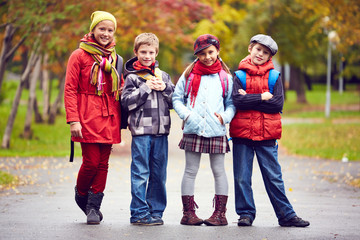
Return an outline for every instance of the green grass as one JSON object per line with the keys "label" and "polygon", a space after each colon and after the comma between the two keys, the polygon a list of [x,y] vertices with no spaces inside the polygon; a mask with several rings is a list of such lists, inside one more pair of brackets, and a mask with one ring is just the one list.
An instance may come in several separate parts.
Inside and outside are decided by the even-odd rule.
{"label": "green grass", "polygon": [[5,187],[9,185],[14,184],[17,180],[15,179],[17,178],[12,175],[6,172],[0,170],[0,187],[4,187],[5,185]]}
{"label": "green grass", "polygon": [[[325,123],[303,124],[298,124],[284,125],[281,142],[282,146],[286,148],[287,152],[292,154],[336,160],[340,160],[346,155],[350,161],[360,161],[360,112],[358,109],[360,102],[360,94],[357,85],[349,86],[349,89],[341,94],[337,91],[331,91],[331,110],[329,119],[325,118],[325,85],[314,85],[313,91],[306,91],[307,104],[300,104],[296,102],[296,93],[293,91],[287,91],[282,118],[316,118],[321,120]],[[344,122],[340,124],[335,123],[340,119]]]}
{"label": "green grass", "polygon": [[[18,156],[22,157],[37,156],[52,156],[57,157],[68,156],[70,153],[70,132],[69,127],[66,123],[64,111],[56,118],[55,124],[51,125],[46,123],[37,124],[33,121],[31,128],[33,133],[32,139],[25,139],[21,137],[24,127],[24,123],[27,109],[26,108],[28,95],[28,91],[24,89],[12,133],[10,144],[10,149],[6,149],[0,148],[0,156],[5,157],[13,157]],[[0,116],[1,114],[0,130],[1,142],[10,112],[12,105],[12,100],[14,97],[17,85],[12,82],[7,82],[7,87],[6,98],[0,105]],[[81,152],[80,145],[76,143],[75,146],[75,156],[81,156]],[[38,99],[40,105],[42,97],[39,96],[42,94],[38,91],[39,98]],[[52,97],[55,98],[57,94],[56,92],[52,93]]]}
{"label": "green grass", "polygon": [[[286,91],[286,99],[283,111],[283,115],[287,117],[312,117],[310,118],[319,117],[324,117],[325,115],[326,90],[324,85],[314,85],[312,91],[307,91],[306,94],[307,104],[300,104],[296,102],[296,91]],[[338,118],[341,117],[360,117],[360,111],[354,111],[349,108],[360,104],[360,94],[358,89],[357,91],[357,85],[352,86],[348,86],[349,90],[344,92],[341,94],[337,91],[331,91],[331,104],[332,109],[330,113],[330,117]]]}
{"label": "green grass", "polygon": [[360,160],[360,118],[358,123],[335,124],[328,121],[323,122],[325,123],[311,124],[299,124],[283,125],[283,131],[282,138],[280,141],[281,145],[286,148],[287,152],[293,154],[326,159],[340,160],[345,156],[351,161],[356,161]]}

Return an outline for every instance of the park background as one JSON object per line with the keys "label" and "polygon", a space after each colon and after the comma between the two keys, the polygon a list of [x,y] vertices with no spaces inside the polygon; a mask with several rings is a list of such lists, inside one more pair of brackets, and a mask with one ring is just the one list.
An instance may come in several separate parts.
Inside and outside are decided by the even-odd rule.
{"label": "park background", "polygon": [[[252,36],[259,33],[271,35],[279,45],[279,51],[275,57],[276,67],[282,71],[286,98],[283,114],[283,136],[280,142],[281,147],[289,154],[339,161],[360,161],[360,23],[359,18],[360,2],[356,0],[273,0],[269,1],[255,0],[151,0],[75,1],[14,0],[0,2],[0,38],[1,42],[0,63],[0,134],[2,142],[0,156],[13,160],[19,157],[33,157],[44,156],[63,157],[69,155],[69,128],[66,123],[63,104],[63,92],[67,59],[77,47],[82,36],[88,32],[91,12],[98,10],[110,11],[116,18],[118,26],[115,36],[117,44],[116,51],[127,60],[133,56],[133,42],[135,37],[142,32],[153,32],[160,38],[160,52],[157,58],[161,68],[170,74],[175,84],[184,69],[193,59],[193,41],[201,34],[209,33],[217,36],[221,43],[220,55],[234,73],[240,60],[248,54],[247,47]],[[5,187],[13,186],[18,181],[17,177],[8,173],[5,160],[0,165],[0,186]],[[360,175],[350,179],[349,184],[360,187]],[[77,144],[76,156],[81,156],[81,150]]]}

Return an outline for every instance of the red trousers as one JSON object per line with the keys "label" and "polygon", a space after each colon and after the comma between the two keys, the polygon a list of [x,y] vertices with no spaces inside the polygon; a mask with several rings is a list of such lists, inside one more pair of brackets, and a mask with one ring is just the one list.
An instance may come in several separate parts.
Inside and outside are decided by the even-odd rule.
{"label": "red trousers", "polygon": [[109,157],[112,149],[112,144],[92,143],[81,143],[83,162],[80,168],[77,179],[77,188],[78,192],[82,195],[87,195],[89,190],[96,194],[96,193],[103,192],[105,188],[107,178]]}

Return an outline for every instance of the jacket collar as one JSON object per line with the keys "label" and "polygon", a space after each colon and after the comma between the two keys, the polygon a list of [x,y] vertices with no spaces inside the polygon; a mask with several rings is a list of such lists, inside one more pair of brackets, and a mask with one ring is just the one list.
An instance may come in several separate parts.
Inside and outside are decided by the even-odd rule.
{"label": "jacket collar", "polygon": [[271,57],[265,64],[258,66],[252,64],[251,61],[250,55],[249,55],[246,57],[240,62],[239,67],[239,68],[237,69],[246,71],[249,75],[265,75],[270,69],[274,69],[274,66]]}

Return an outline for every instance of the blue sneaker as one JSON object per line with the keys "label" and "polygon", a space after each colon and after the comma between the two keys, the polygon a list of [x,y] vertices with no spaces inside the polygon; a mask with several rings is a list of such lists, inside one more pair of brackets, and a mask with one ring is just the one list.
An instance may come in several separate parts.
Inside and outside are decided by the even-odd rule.
{"label": "blue sneaker", "polygon": [[149,215],[149,216],[143,218],[133,222],[130,223],[134,225],[146,226],[163,225],[163,221],[160,217],[154,218]]}

